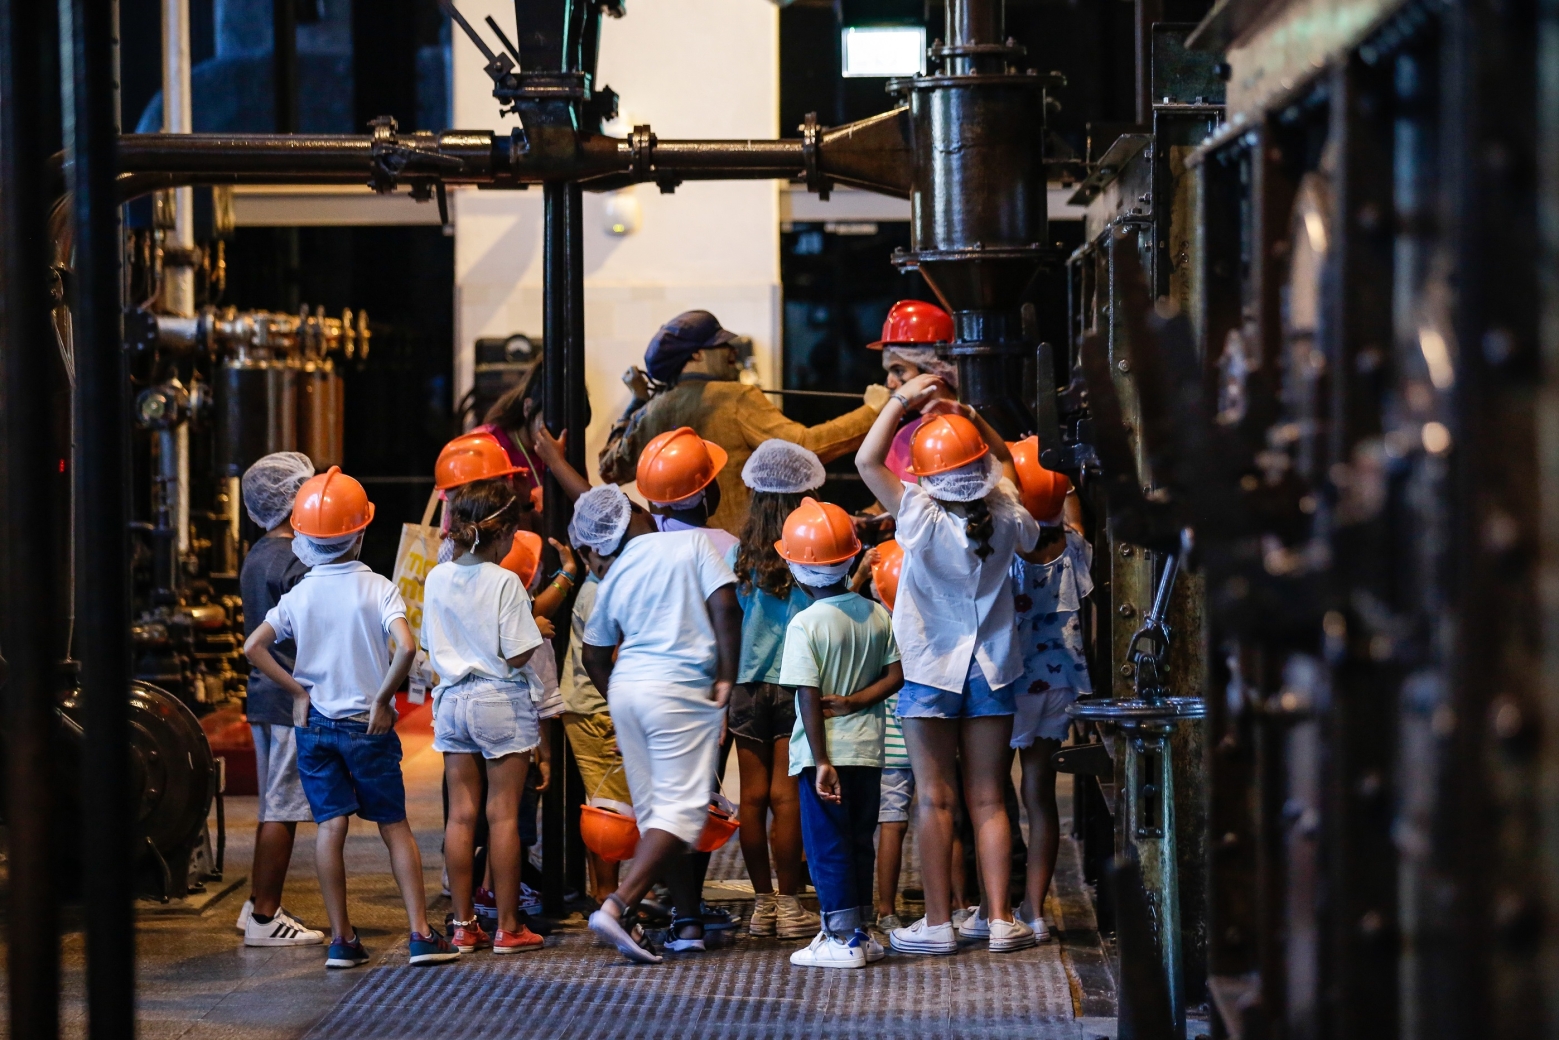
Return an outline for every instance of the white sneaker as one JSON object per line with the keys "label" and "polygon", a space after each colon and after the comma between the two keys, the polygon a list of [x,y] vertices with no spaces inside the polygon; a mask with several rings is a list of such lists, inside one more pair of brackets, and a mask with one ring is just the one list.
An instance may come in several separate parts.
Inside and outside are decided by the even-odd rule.
{"label": "white sneaker", "polygon": [[931,927],[923,917],[910,926],[893,930],[890,934],[890,944],[897,952],[932,955],[949,955],[957,952],[957,937],[953,926],[950,922]]}
{"label": "white sneaker", "polygon": [[989,924],[989,950],[994,953],[999,952],[1011,952],[1032,947],[1036,944],[1035,931],[1020,920],[1011,921],[991,920]]}
{"label": "white sneaker", "polygon": [[981,907],[972,907],[965,911],[961,922],[958,913],[954,913],[954,919],[961,937],[969,939],[988,939],[990,935],[990,923],[983,915]]}
{"label": "white sneaker", "polygon": [[1036,943],[1041,943],[1049,941],[1050,937],[1050,933],[1047,925],[1043,917],[1037,917],[1032,920],[1028,920],[1022,921],[1033,931]]}
{"label": "white sneaker", "polygon": [[748,931],[752,936],[775,936],[777,927],[777,897],[772,891],[767,893],[756,894],[754,907],[750,917]]}
{"label": "white sneaker", "polygon": [[819,915],[800,906],[797,896],[776,895],[776,919],[775,934],[782,939],[798,939],[817,933],[821,927],[821,920]]}
{"label": "white sneaker", "polygon": [[797,950],[789,957],[793,966],[831,968],[863,968],[867,962],[866,952],[861,946],[859,933],[847,941],[832,937],[820,930],[807,947]]}
{"label": "white sneaker", "polygon": [[869,929],[863,927],[857,931],[855,937],[865,954],[865,962],[869,964],[878,962],[886,957],[886,951],[882,945]]}
{"label": "white sneaker", "polygon": [[251,914],[245,930],[244,946],[253,947],[282,947],[317,945],[324,943],[324,936],[322,932],[308,928],[305,924],[284,909],[279,909],[270,922],[262,923]]}
{"label": "white sneaker", "polygon": [[246,932],[253,910],[253,900],[251,898],[246,900],[242,906],[236,922],[236,929],[241,933]]}

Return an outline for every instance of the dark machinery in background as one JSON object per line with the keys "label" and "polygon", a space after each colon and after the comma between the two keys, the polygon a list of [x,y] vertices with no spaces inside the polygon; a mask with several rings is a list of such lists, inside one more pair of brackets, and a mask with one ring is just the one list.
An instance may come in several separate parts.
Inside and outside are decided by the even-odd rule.
{"label": "dark machinery in background", "polygon": [[[402,133],[387,119],[364,136],[112,134],[78,111],[72,179],[83,291],[74,318],[93,331],[82,398],[103,403],[111,294],[104,208],[148,191],[194,184],[363,182],[443,204],[447,185],[544,186],[546,417],[581,467],[585,424],[581,191],[697,179],[792,178],[821,193],[840,183],[912,198],[912,246],[895,261],[919,268],[955,316],[962,389],[1008,436],[1037,431],[1047,464],[1074,476],[1096,521],[1096,596],[1090,636],[1097,694],[1075,709],[1093,743],[1066,751],[1104,923],[1115,925],[1122,1038],[1183,1036],[1185,1006],[1212,996],[1214,1034],[1257,1038],[1535,1037],[1552,1031],[1554,942],[1555,694],[1541,679],[1553,606],[1539,592],[1554,541],[1539,509],[1555,444],[1539,328],[1559,326],[1536,273],[1554,256],[1555,130],[1536,115],[1557,110],[1553,10],[1475,0],[1436,3],[1221,0],[1200,27],[1166,24],[1138,3],[1138,125],[1093,140],[1077,199],[1088,206],[1086,243],[1069,260],[1071,340],[1055,350],[1037,342],[1020,300],[1046,257],[1044,119],[1052,79],[1021,68],[995,0],[952,0],[933,72],[894,85],[904,104],[873,118],[776,141],[662,141],[645,125],[620,140],[599,133],[617,98],[594,75],[600,19],[619,3],[519,2],[517,45],[481,46],[497,98],[522,124],[511,132]],[[7,425],[14,515],[47,515],[25,414]],[[116,514],[107,411],[83,436],[83,498]],[[547,794],[547,901],[562,896],[562,784]],[[128,676],[129,665],[109,652],[86,663],[85,694]],[[46,191],[42,165],[5,174],[24,201]],[[99,637],[116,621],[112,581],[87,610]],[[20,654],[13,683],[43,684],[40,659]],[[129,958],[124,932],[102,935],[100,956]],[[113,702],[103,694],[101,751],[113,749]],[[98,565],[126,567],[106,537],[92,544]],[[562,534],[564,499],[548,490],[548,527]],[[37,375],[7,350],[12,387]],[[13,1009],[46,989],[13,980]],[[42,278],[8,259],[8,287]],[[5,143],[39,154],[12,118]],[[76,67],[76,98],[105,89]],[[37,329],[8,313],[8,342]],[[125,989],[93,989],[116,1015]],[[39,890],[36,872],[13,859],[13,876]],[[11,571],[39,579],[12,543]],[[13,33],[30,27],[13,4],[3,10]],[[99,908],[118,914],[105,874]]]}

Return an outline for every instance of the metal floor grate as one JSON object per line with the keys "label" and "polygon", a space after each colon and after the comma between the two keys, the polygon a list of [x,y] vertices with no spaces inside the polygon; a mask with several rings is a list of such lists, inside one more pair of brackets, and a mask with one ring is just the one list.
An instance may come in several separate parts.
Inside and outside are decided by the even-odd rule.
{"label": "metal floor grate", "polygon": [[992,955],[977,946],[945,958],[895,956],[862,970],[798,969],[787,962],[796,944],[740,937],[704,954],[671,957],[661,966],[631,966],[611,950],[592,946],[586,931],[556,932],[542,951],[500,959],[486,952],[445,967],[414,968],[404,964],[404,946],[391,952],[307,1034],[311,1040],[426,1040],[431,1037],[614,1039],[675,1037],[724,1038],[839,1037],[891,1040],[936,1036],[1078,1040],[1069,983],[1055,942],[1016,954]]}

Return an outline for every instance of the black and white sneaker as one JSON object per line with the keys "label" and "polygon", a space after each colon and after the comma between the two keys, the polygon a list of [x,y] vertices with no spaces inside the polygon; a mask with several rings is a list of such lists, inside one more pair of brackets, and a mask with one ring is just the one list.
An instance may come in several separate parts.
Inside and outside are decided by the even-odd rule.
{"label": "black and white sneaker", "polygon": [[252,947],[275,947],[319,945],[324,942],[324,933],[309,928],[302,922],[284,909],[280,909],[268,922],[262,922],[252,913],[245,929],[244,945]]}

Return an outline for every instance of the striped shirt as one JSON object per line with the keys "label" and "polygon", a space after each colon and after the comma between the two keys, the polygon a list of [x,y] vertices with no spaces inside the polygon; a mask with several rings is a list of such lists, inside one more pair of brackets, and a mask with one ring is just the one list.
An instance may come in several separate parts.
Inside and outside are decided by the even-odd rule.
{"label": "striped shirt", "polygon": [[907,769],[911,767],[907,752],[901,721],[896,713],[899,694],[896,692],[886,700],[886,724],[883,769]]}

